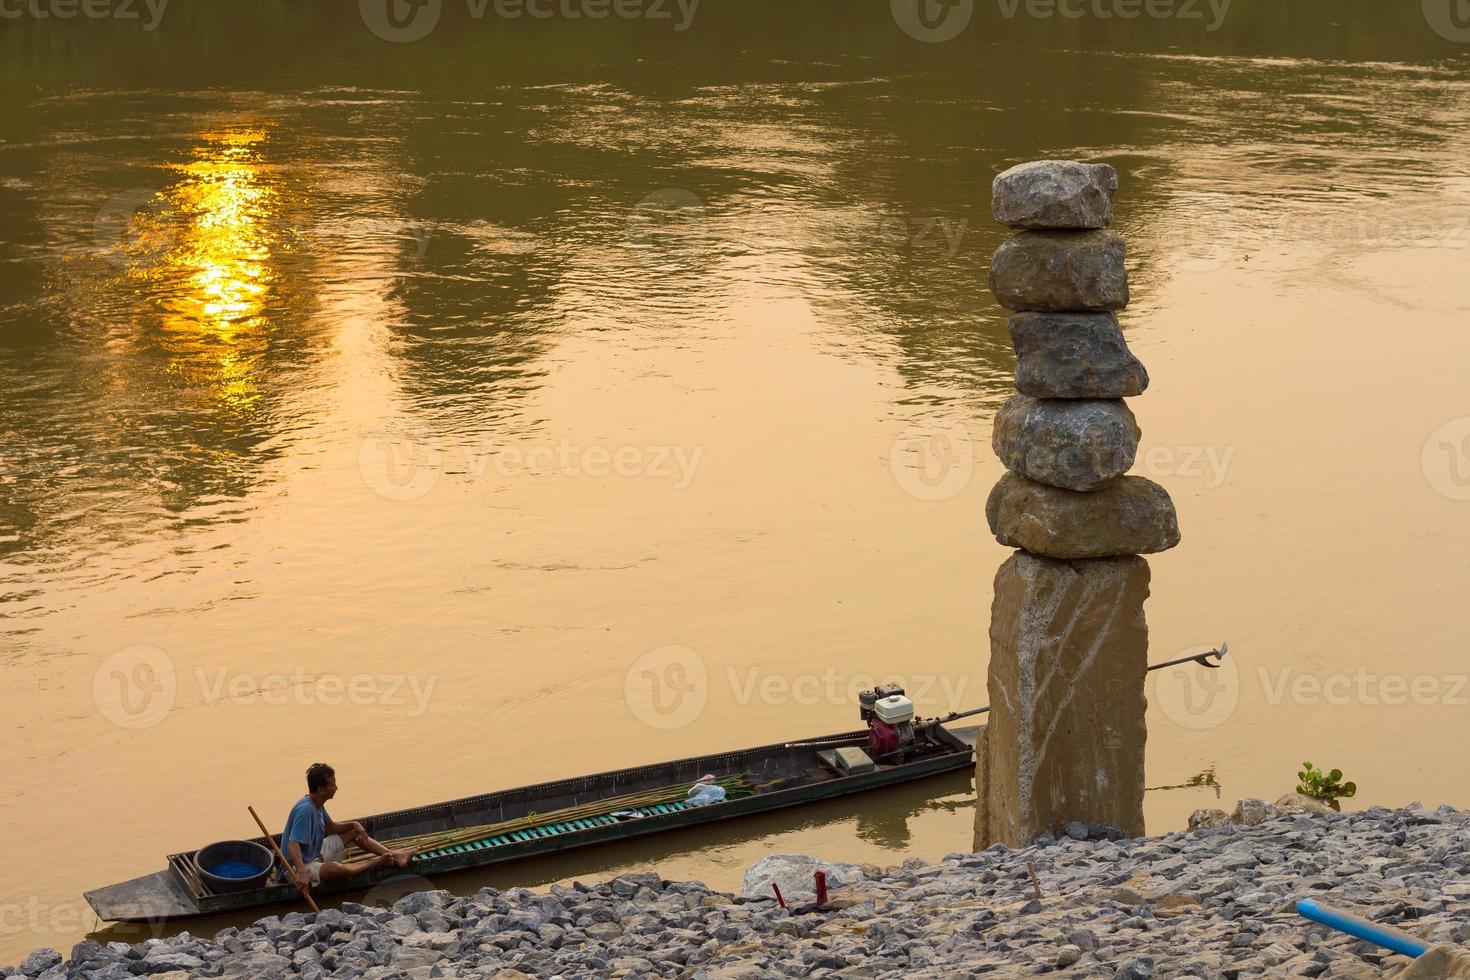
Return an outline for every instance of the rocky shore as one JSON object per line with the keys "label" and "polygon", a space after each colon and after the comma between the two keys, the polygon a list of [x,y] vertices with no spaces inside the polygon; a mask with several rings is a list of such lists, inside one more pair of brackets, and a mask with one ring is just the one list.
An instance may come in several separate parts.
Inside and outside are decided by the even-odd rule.
{"label": "rocky shore", "polygon": [[[293,912],[204,938],[184,934],[133,946],[82,941],[66,960],[55,950],[41,950],[0,974],[32,978],[225,977],[389,978],[662,977],[700,978],[1025,976],[1048,973],[1127,980],[1267,976],[1370,978],[1392,976],[1409,960],[1307,922],[1292,911],[1297,897],[1313,897],[1437,942],[1470,943],[1470,814],[1447,807],[1330,813],[1298,796],[1277,802],[1242,801],[1233,814],[1200,810],[1188,831],[1124,841],[1110,827],[1069,824],[1066,836],[1014,850],[998,845],[977,854],[953,854],[933,865],[914,858],[893,869],[828,864],[834,909],[794,915],[767,899],[716,892],[697,882],[668,882],[651,872],[545,891],[484,889],[467,898],[440,891],[416,892],[383,909],[351,903],[316,914]],[[763,860],[746,878],[745,888],[768,894],[771,874],[793,886],[810,878],[811,858]],[[793,908],[809,896],[786,894]]]}

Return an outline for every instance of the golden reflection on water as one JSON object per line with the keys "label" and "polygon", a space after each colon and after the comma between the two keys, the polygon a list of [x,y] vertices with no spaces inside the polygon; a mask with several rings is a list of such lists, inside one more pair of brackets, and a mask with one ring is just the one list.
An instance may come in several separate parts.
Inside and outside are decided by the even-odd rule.
{"label": "golden reflection on water", "polygon": [[268,134],[260,128],[239,131],[203,133],[193,161],[169,167],[183,178],[164,192],[166,214],[174,225],[168,246],[153,261],[133,270],[162,300],[164,344],[172,357],[167,370],[211,391],[217,401],[232,409],[248,409],[261,395],[255,364],[263,348],[267,324],[264,305],[279,272],[273,268],[279,193],[265,178],[260,149]]}

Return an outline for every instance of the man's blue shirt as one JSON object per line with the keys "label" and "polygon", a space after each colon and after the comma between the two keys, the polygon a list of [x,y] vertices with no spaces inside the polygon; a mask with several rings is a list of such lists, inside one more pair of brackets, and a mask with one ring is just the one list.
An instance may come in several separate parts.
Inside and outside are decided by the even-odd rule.
{"label": "man's blue shirt", "polygon": [[325,827],[330,818],[324,808],[318,810],[308,794],[295,803],[289,814],[281,842],[282,852],[290,859],[289,843],[294,840],[300,847],[304,863],[309,863],[320,859],[325,833]]}

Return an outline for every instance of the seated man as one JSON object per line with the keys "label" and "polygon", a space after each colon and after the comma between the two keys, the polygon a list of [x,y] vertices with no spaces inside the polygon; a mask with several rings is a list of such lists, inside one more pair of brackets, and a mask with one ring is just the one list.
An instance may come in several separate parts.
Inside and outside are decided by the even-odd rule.
{"label": "seated man", "polygon": [[[362,824],[356,821],[335,822],[323,807],[337,792],[334,769],[323,763],[314,763],[306,772],[309,793],[297,801],[290,812],[281,840],[282,851],[290,863],[289,878],[298,888],[304,885],[317,886],[333,878],[351,877],[363,872],[391,865],[405,868],[413,854],[409,851],[391,851],[368,836]],[[348,845],[354,845],[375,856],[350,863],[344,862]]]}

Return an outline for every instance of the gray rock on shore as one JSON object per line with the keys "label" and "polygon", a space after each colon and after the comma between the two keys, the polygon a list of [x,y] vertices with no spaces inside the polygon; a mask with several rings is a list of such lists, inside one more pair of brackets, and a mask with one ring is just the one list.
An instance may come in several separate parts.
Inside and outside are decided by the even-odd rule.
{"label": "gray rock on shore", "polygon": [[35,977],[40,976],[52,970],[62,963],[62,956],[58,951],[48,948],[43,948],[28,955],[20,964],[19,972],[26,977]]}
{"label": "gray rock on shore", "polygon": [[1174,547],[1181,540],[1175,507],[1164,488],[1143,477],[1122,476],[1089,493],[1048,486],[1009,472],[998,481],[987,500],[986,515],[989,527],[1001,544],[1052,557],[1064,559],[1100,558],[1155,553]]}
{"label": "gray rock on shore", "polygon": [[1054,313],[1022,312],[1009,317],[1009,331],[1017,356],[1016,387],[1021,393],[1038,398],[1123,398],[1141,395],[1150,382],[1143,364],[1131,353],[1115,315],[1111,313]]}
{"label": "gray rock on shore", "polygon": [[989,285],[999,304],[1012,311],[1066,312],[1115,311],[1126,307],[1129,298],[1128,281],[1125,265],[1126,247],[1123,237],[1108,230],[1089,231],[1025,231],[1009,239],[996,250],[989,274]]}
{"label": "gray rock on shore", "polygon": [[1037,399],[1024,394],[1013,395],[997,413],[991,443],[1000,461],[1010,470],[1037,482],[1078,491],[1092,491],[1128,471],[1133,465],[1141,433],[1133,414],[1122,400],[1081,400]]}
{"label": "gray rock on shore", "polygon": [[1111,222],[1114,195],[1118,188],[1118,179],[1114,168],[1106,164],[1090,164],[1073,161],[1044,160],[1024,163],[1002,172],[993,180],[992,195],[993,216],[1000,224],[1019,229],[1097,229],[1107,227]]}
{"label": "gray rock on shore", "polygon": [[864,876],[862,869],[856,865],[833,862],[823,862],[806,855],[767,855],[745,871],[742,882],[742,894],[750,898],[774,898],[773,883],[779,887],[785,900],[790,904],[812,900],[815,893],[815,872],[820,870],[825,873],[829,889],[861,881]]}

